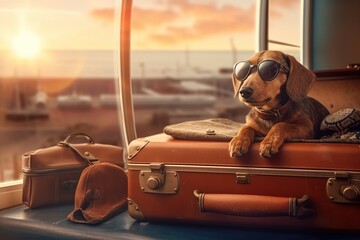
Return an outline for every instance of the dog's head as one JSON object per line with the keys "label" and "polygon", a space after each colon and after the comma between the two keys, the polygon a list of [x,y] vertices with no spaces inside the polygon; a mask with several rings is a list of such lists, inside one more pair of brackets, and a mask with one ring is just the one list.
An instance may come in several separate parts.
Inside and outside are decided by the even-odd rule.
{"label": "dog's head", "polygon": [[235,97],[238,97],[240,101],[251,107],[257,107],[266,110],[277,108],[288,101],[289,97],[292,101],[298,102],[305,98],[315,80],[315,75],[309,70],[299,63],[294,57],[278,51],[263,51],[255,54],[248,61],[238,63],[234,68],[232,76],[232,80],[235,93]]}

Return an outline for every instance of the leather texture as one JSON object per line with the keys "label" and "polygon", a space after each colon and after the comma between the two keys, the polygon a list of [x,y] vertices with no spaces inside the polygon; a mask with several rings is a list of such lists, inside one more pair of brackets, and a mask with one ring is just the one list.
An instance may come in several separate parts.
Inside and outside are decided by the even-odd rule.
{"label": "leather texture", "polygon": [[280,197],[242,194],[212,194],[198,193],[198,191],[194,191],[194,195],[198,198],[200,211],[204,212],[208,212],[244,217],[269,217],[286,216],[303,218],[310,217],[316,212],[313,209],[309,208],[309,197],[306,195],[299,199],[295,198]]}
{"label": "leather texture", "polygon": [[252,195],[228,194],[205,194],[203,201],[203,212],[211,212],[230,215],[240,216],[247,217],[288,216],[289,214],[290,198],[266,196]]}
{"label": "leather texture", "polygon": [[[136,153],[128,162],[129,196],[129,213],[135,218],[144,221],[166,221],[217,225],[279,229],[305,229],[310,230],[319,229],[360,231],[360,226],[358,220],[360,213],[360,205],[357,200],[350,203],[337,203],[327,196],[327,183],[330,177],[338,178],[345,177],[356,178],[360,177],[359,145],[354,143],[350,144],[298,142],[285,143],[277,154],[266,159],[258,155],[259,143],[255,142],[251,147],[248,153],[236,158],[231,158],[228,153],[228,142],[180,140],[174,139],[164,133],[140,139],[148,143]],[[153,168],[154,163],[163,164],[163,171],[168,172],[162,185],[154,192],[144,192],[141,187],[140,176],[150,171],[156,178],[157,169]],[[175,193],[167,194],[161,194],[161,190],[166,188],[167,181],[173,174],[179,178]],[[199,200],[194,194],[195,189],[200,193],[205,193],[203,207],[203,212],[199,206]],[[130,211],[131,206],[136,206],[134,211]],[[135,139],[130,145],[137,144]],[[290,208],[289,203],[296,207]],[[289,214],[289,209],[295,213]],[[309,198],[303,198],[306,194]]]}
{"label": "leather texture", "polygon": [[73,202],[76,187],[81,173],[87,166],[101,162],[107,162],[114,163],[123,167],[123,148],[116,146],[86,141],[86,143],[71,143],[67,141],[61,142],[55,146],[39,149],[25,153],[22,157],[23,169],[23,200],[24,204],[31,208],[68,203]]}
{"label": "leather texture", "polygon": [[100,163],[87,167],[81,174],[75,195],[74,206],[74,210],[69,214],[67,218],[72,221],[77,223],[94,224],[101,222],[113,216],[126,208],[127,200],[127,176],[122,168],[111,163]]}

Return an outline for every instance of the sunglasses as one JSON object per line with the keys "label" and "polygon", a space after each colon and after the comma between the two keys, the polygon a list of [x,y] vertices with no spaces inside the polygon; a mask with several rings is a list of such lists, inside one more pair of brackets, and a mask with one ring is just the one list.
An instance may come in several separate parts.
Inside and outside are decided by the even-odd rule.
{"label": "sunglasses", "polygon": [[237,80],[242,81],[243,81],[248,77],[251,72],[252,68],[257,67],[257,69],[258,73],[262,80],[266,81],[270,81],[276,78],[281,68],[282,69],[288,74],[289,70],[281,64],[273,60],[264,60],[257,64],[253,65],[248,61],[241,61],[235,64],[234,67],[234,73]]}

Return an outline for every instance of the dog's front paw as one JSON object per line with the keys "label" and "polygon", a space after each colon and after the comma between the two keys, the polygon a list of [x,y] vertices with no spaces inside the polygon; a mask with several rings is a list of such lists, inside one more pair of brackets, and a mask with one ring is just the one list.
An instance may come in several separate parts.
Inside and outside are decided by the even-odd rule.
{"label": "dog's front paw", "polygon": [[264,139],[260,144],[260,149],[259,147],[260,153],[260,155],[263,157],[271,157],[272,155],[277,153],[283,142],[284,141],[277,136],[271,135],[266,136]]}
{"label": "dog's front paw", "polygon": [[251,138],[245,135],[237,135],[231,140],[229,144],[229,148],[230,156],[234,158],[238,157],[247,152],[248,152],[250,146],[252,142]]}

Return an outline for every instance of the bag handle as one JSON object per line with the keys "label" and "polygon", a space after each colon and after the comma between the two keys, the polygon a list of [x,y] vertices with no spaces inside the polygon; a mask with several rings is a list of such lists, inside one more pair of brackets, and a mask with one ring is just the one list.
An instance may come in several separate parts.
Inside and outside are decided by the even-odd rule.
{"label": "bag handle", "polygon": [[209,212],[230,215],[245,217],[267,217],[286,216],[304,218],[312,216],[315,211],[310,208],[309,197],[305,194],[301,199],[293,198],[269,196],[255,195],[233,194],[209,194],[201,193],[197,190],[194,190],[194,196],[198,199],[199,209],[202,212]]}
{"label": "bag handle", "polygon": [[72,133],[66,137],[64,141],[60,141],[58,144],[59,146],[63,146],[68,148],[81,160],[85,161],[89,166],[94,164],[95,162],[99,162],[99,160],[90,153],[88,152],[83,153],[85,154],[80,153],[70,142],[71,142],[71,140],[78,138],[84,138],[88,144],[95,144],[95,141],[88,135],[84,133]]}
{"label": "bag handle", "polygon": [[70,141],[74,139],[80,138],[84,138],[87,142],[87,143],[92,144],[96,143],[95,142],[90,136],[84,133],[78,132],[80,133],[73,133],[68,135],[63,142],[69,144],[70,144]]}

